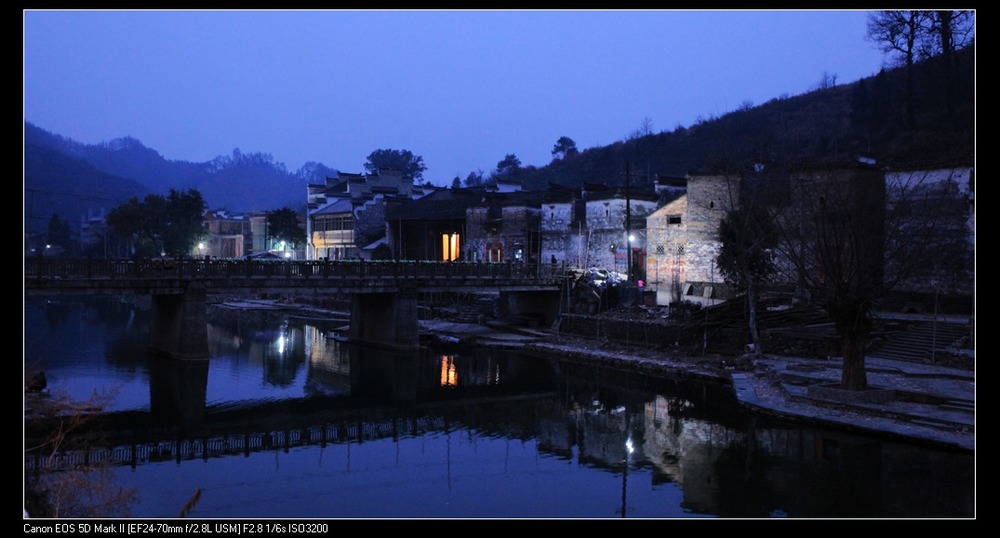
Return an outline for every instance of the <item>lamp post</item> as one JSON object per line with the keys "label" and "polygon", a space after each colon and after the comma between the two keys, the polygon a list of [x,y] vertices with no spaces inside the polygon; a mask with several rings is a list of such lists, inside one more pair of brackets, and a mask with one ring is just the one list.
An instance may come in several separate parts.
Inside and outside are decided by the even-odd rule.
{"label": "lamp post", "polygon": [[265,211],[264,214],[265,215],[264,222],[264,253],[270,252],[271,246],[269,243],[268,229],[269,225],[268,221],[269,219],[269,211]]}

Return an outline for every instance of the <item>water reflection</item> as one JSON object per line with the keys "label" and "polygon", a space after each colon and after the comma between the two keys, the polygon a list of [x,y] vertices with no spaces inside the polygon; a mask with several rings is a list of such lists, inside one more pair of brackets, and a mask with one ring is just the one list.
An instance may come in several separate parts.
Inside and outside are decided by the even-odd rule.
{"label": "water reflection", "polygon": [[[150,357],[135,332],[147,322],[142,310],[117,304],[59,303],[52,314],[46,304],[26,305],[25,362],[44,366],[56,390],[83,393],[99,385],[125,385],[128,396],[104,421],[110,460],[115,449],[129,470],[122,480],[140,488],[143,501],[132,513],[138,517],[170,517],[196,487],[205,492],[192,517],[971,517],[975,513],[974,457],[754,418],[741,412],[727,386],[688,380],[654,378],[604,366],[572,363],[556,357],[523,357],[508,350],[459,348],[395,353],[336,340],[336,327],[269,312],[214,312],[209,328],[211,361],[193,364]],[[143,387],[143,398],[134,398],[133,384]]]}
{"label": "water reflection", "polygon": [[208,361],[183,361],[152,355],[148,360],[149,364],[149,378],[150,412],[152,422],[161,425],[176,425],[180,432],[198,432],[204,427],[206,415],[206,399],[209,365]]}

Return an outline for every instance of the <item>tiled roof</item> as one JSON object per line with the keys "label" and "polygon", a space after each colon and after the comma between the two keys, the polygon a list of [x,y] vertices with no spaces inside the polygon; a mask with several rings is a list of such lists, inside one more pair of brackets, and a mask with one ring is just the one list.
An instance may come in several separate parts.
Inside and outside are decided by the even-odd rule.
{"label": "tiled roof", "polygon": [[468,208],[493,206],[502,207],[518,206],[539,207],[544,196],[544,192],[520,191],[503,193],[497,192],[488,192],[482,189],[439,189],[417,200],[407,200],[388,213],[388,219],[419,220],[464,219]]}
{"label": "tiled roof", "polygon": [[352,212],[353,207],[352,200],[345,198],[339,198],[311,212],[310,215],[312,216],[328,214],[333,214],[348,213]]}

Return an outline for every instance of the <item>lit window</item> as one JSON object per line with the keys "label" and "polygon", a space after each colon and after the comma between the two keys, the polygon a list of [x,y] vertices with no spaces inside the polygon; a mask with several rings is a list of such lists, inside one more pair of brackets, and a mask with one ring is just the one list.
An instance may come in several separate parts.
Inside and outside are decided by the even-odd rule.
{"label": "lit window", "polygon": [[441,261],[454,261],[460,256],[460,235],[457,233],[452,233],[450,234],[441,234],[441,241],[442,246],[441,255]]}

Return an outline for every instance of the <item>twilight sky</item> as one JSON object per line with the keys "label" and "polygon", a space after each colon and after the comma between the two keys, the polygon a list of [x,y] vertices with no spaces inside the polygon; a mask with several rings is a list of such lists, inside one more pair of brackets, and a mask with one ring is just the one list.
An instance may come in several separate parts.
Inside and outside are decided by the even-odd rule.
{"label": "twilight sky", "polygon": [[23,15],[23,118],[43,129],[90,145],[130,135],[168,159],[199,162],[240,151],[269,153],[292,172],[311,160],[345,172],[361,173],[367,157],[375,149],[409,150],[425,160],[425,179],[442,186],[473,171],[491,172],[505,155],[513,152],[524,165],[544,166],[552,160],[552,147],[562,135],[573,139],[580,150],[623,140],[649,120],[655,133],[732,112],[746,102],[761,104],[780,95],[797,95],[815,88],[826,73],[845,84],[877,73],[886,58],[865,36],[866,11],[740,11],[604,10],[498,11],[494,10],[338,11],[100,11],[24,10]]}

